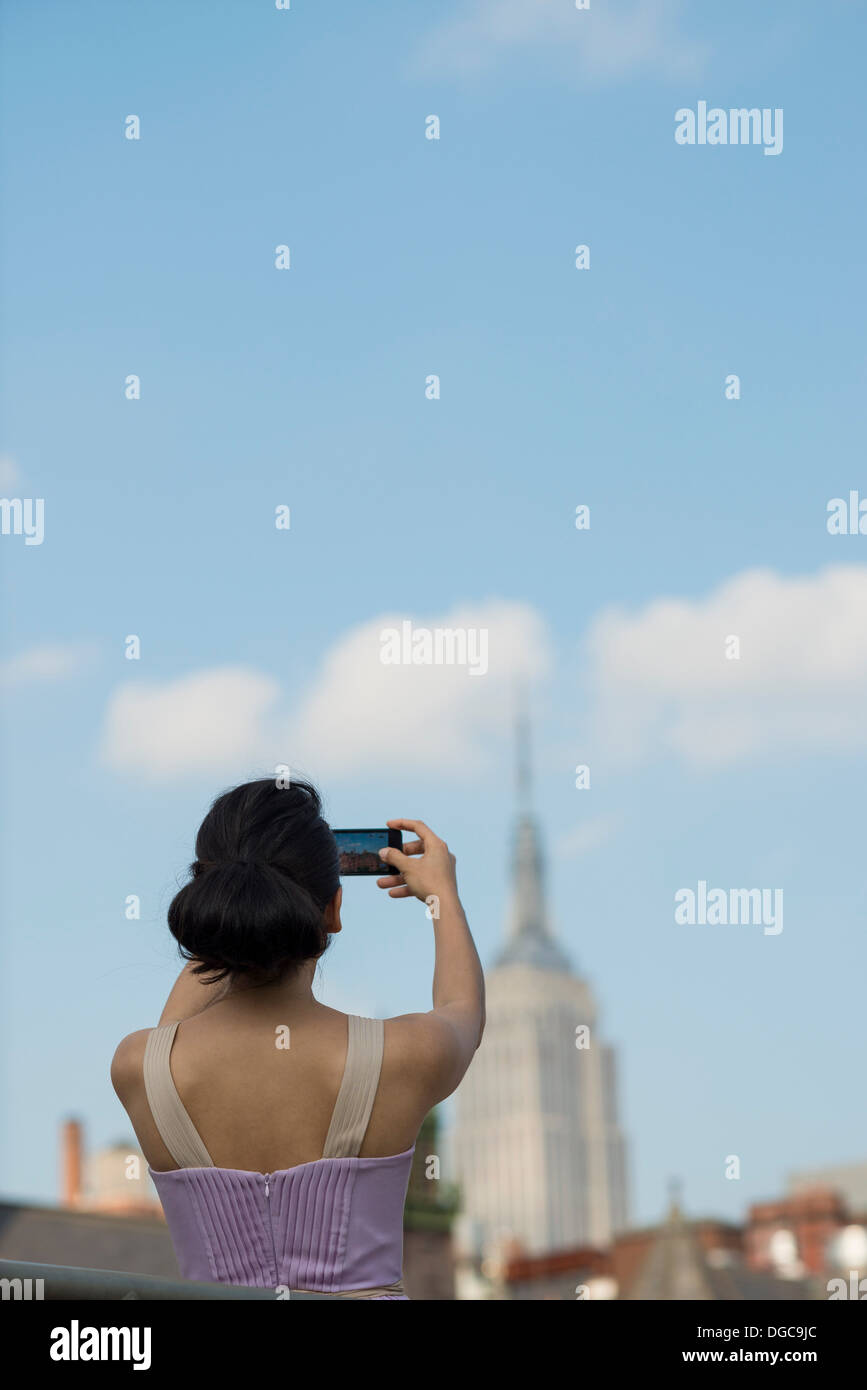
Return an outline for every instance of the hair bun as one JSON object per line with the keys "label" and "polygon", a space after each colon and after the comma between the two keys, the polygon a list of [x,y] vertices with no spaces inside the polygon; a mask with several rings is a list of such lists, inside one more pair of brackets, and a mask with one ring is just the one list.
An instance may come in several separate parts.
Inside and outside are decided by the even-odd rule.
{"label": "hair bun", "polygon": [[197,857],[190,866],[192,878],[178,893],[169,907],[168,922],[184,957],[196,961],[195,971],[216,981],[230,975],[254,977],[260,983],[276,980],[326,949],[329,939],[324,913],[339,887],[336,839],[321,816],[318,794],[308,784],[296,782],[282,789],[269,779],[240,786],[218,798],[202,824],[196,842]]}

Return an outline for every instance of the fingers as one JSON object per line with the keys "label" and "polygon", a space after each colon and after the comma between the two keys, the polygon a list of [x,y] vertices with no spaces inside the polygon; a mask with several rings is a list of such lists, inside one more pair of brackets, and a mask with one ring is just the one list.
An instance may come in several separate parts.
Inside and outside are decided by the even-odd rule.
{"label": "fingers", "polygon": [[435,834],[423,821],[408,819],[396,819],[387,821],[387,825],[392,828],[411,831],[419,837],[423,844],[428,840],[435,840],[438,838]]}
{"label": "fingers", "polygon": [[381,888],[389,890],[389,896],[396,898],[402,898],[414,896],[411,889],[403,881],[401,876],[397,875],[377,879],[377,886]]}

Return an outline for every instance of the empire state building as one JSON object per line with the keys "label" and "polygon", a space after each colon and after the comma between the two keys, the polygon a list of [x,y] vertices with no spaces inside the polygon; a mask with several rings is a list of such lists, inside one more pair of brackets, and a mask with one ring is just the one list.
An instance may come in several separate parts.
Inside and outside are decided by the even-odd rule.
{"label": "empire state building", "polygon": [[529,775],[524,748],[519,749],[519,813],[514,840],[514,877],[507,939],[493,969],[486,975],[486,1025],[483,1041],[457,1093],[455,1156],[463,1200],[463,1224],[477,1250],[492,1250],[501,1241],[515,1241],[530,1255],[587,1246],[604,1247],[627,1222],[625,1145],[618,1121],[614,1052],[599,1037],[595,999],[587,981],[575,973],[549,926],[545,905],[543,863],[536,826],[529,809]]}

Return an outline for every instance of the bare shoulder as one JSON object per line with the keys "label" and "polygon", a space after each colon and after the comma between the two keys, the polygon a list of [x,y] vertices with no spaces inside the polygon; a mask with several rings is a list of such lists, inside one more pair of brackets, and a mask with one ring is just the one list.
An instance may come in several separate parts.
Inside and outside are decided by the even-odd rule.
{"label": "bare shoulder", "polygon": [[456,1036],[447,1019],[431,1011],[424,1013],[413,1013],[398,1016],[385,1020],[387,1035],[396,1060],[407,1059],[415,1063],[428,1057],[435,1059],[444,1051],[449,1052],[456,1044]]}
{"label": "bare shoulder", "polygon": [[152,1030],[143,1029],[132,1033],[123,1038],[116,1049],[112,1060],[110,1073],[113,1086],[121,1101],[142,1082],[144,1057],[147,1040]]}
{"label": "bare shoulder", "polygon": [[386,1063],[393,1079],[422,1087],[430,1095],[431,1103],[444,1099],[457,1087],[467,1068],[470,1059],[458,1033],[447,1017],[432,1011],[425,1013],[406,1014],[386,1020]]}

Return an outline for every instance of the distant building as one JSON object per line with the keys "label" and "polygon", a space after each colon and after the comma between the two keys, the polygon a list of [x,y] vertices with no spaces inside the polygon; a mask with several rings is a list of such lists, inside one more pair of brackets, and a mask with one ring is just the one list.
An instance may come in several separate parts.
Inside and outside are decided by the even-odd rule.
{"label": "distant building", "polygon": [[769,1270],[760,1272],[750,1267],[744,1257],[741,1233],[738,1227],[715,1220],[694,1221],[685,1217],[678,1203],[673,1201],[663,1226],[651,1230],[631,1232],[617,1241],[612,1252],[612,1272],[619,1286],[619,1298],[626,1300],[673,1301],[802,1300],[822,1297],[822,1291],[805,1277],[781,1278]]}
{"label": "distant building", "polygon": [[846,1202],[840,1193],[829,1188],[815,1188],[796,1192],[779,1200],[754,1204],[749,1209],[745,1241],[747,1263],[754,1270],[776,1271],[797,1276],[801,1274],[821,1274],[829,1269],[830,1250],[833,1241],[851,1221]]}
{"label": "distant building", "polygon": [[488,1257],[507,1247],[531,1256],[606,1246],[628,1220],[625,1145],[618,1116],[614,1052],[599,1037],[595,1000],[588,983],[573,972],[568,959],[550,931],[545,908],[543,862],[535,823],[528,809],[529,776],[523,732],[519,737],[519,817],[514,846],[512,899],[507,942],[495,966],[486,976],[487,1018],[484,1039],[457,1094],[455,1156],[463,1203],[462,1244]]}
{"label": "distant building", "polygon": [[[745,1257],[744,1233],[738,1225],[714,1219],[689,1219],[676,1200],[672,1202],[662,1225],[620,1233],[609,1250],[585,1248],[532,1257],[507,1247],[475,1268],[465,1260],[458,1268],[458,1287],[463,1298],[496,1300],[571,1301],[581,1300],[668,1301],[797,1301],[828,1297],[826,1282],[802,1272],[798,1277],[750,1267]],[[849,1227],[850,1245],[854,1243]]]}
{"label": "distant building", "polygon": [[83,1126],[79,1120],[72,1118],[65,1121],[61,1129],[61,1199],[63,1206],[69,1209],[109,1212],[121,1215],[156,1215],[162,1219],[162,1209],[147,1171],[147,1161],[136,1143],[122,1141],[89,1154],[85,1152]]}
{"label": "distant building", "polygon": [[85,1150],[82,1122],[68,1118],[60,1129],[60,1204],[56,1207],[7,1201],[0,1203],[0,1259],[134,1273],[180,1279],[180,1274],[162,1209],[148,1178],[146,1161],[135,1143],[114,1145],[90,1155]]}
{"label": "distant building", "polygon": [[788,1181],[788,1192],[793,1195],[818,1188],[830,1189],[840,1195],[851,1213],[867,1218],[867,1161],[862,1161],[796,1172],[790,1175]]}
{"label": "distant building", "polygon": [[583,1249],[533,1257],[517,1254],[504,1258],[499,1267],[490,1270],[496,1297],[503,1300],[520,1301],[565,1301],[610,1299],[616,1297],[617,1285],[611,1274],[611,1262],[608,1253],[592,1249]]}

